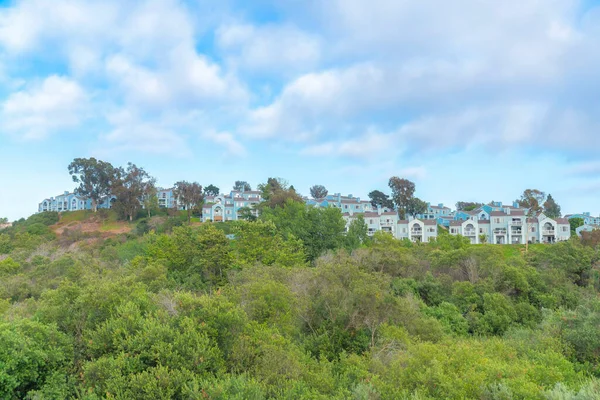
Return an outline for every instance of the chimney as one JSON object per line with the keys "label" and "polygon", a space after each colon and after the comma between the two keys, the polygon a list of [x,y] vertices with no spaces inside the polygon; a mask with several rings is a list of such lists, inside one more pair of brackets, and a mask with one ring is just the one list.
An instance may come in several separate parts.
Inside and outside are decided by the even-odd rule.
{"label": "chimney", "polygon": [[444,206],[444,204],[443,203],[439,203],[438,206],[439,208],[443,208]]}

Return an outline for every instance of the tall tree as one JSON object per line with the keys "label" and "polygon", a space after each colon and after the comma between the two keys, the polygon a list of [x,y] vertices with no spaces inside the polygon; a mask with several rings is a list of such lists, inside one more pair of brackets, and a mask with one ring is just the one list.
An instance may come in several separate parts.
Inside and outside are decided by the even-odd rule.
{"label": "tall tree", "polygon": [[460,201],[456,203],[456,207],[457,211],[471,211],[483,205],[482,203],[472,202],[466,202]]}
{"label": "tall tree", "polygon": [[[537,217],[543,210],[542,204],[544,203],[545,197],[545,193],[539,190],[535,189],[526,189],[521,196],[521,198],[517,201],[520,207],[528,209],[527,214],[527,219]],[[525,251],[528,252],[529,237],[529,233],[532,227],[532,223],[526,223],[525,247]]]}
{"label": "tall tree", "polygon": [[220,192],[220,189],[214,185],[212,183],[204,188],[204,195],[207,196],[218,196]]}
{"label": "tall tree", "polygon": [[7,224],[8,222],[8,218],[0,218],[0,224]]}
{"label": "tall tree", "polygon": [[328,190],[322,185],[315,185],[310,188],[310,192],[311,196],[315,199],[322,199],[326,197],[328,193]]}
{"label": "tall tree", "polygon": [[358,214],[356,218],[349,224],[348,230],[346,234],[345,241],[345,247],[349,250],[353,250],[358,248],[369,239],[368,232],[368,226],[366,223],[362,214]]}
{"label": "tall tree", "polygon": [[252,189],[251,185],[248,182],[244,181],[235,181],[235,183],[233,187],[233,190],[240,191],[251,191]]}
{"label": "tall tree", "polygon": [[84,197],[91,199],[93,212],[96,212],[99,201],[104,197],[108,196],[114,181],[117,176],[115,168],[110,163],[92,158],[76,158],[69,164],[68,169],[69,173],[75,183],[79,183],[79,186],[75,189],[75,193]]}
{"label": "tall tree", "polygon": [[155,213],[160,209],[158,197],[157,195],[158,191],[155,185],[152,185],[147,187],[142,200],[143,206],[147,213],[148,217],[151,217],[152,213]]}
{"label": "tall tree", "polygon": [[178,205],[183,205],[183,206],[187,212],[188,222],[189,224],[191,221],[191,212],[194,207],[200,207],[203,201],[204,197],[201,185],[196,182],[190,183],[186,181],[180,181],[175,183],[174,194],[177,199]]}
{"label": "tall tree", "polygon": [[390,199],[388,195],[378,190],[374,190],[369,193],[368,196],[370,199],[373,207],[379,207],[393,209],[394,205],[393,201]]}
{"label": "tall tree", "polygon": [[262,192],[262,196],[265,201],[259,204],[259,208],[267,208],[283,207],[290,201],[303,203],[302,199],[296,192],[293,186],[289,186],[288,182],[281,178],[268,178],[266,183],[258,185],[257,189]]}
{"label": "tall tree", "polygon": [[115,179],[112,185],[111,191],[116,197],[115,207],[124,217],[130,221],[136,216],[137,212],[141,209],[145,195],[150,195],[153,191],[155,194],[155,179],[148,174],[143,168],[139,168],[135,164],[129,163],[126,169],[121,167],[115,170]]}
{"label": "tall tree", "polygon": [[391,196],[397,208],[401,218],[406,218],[407,213],[410,203],[414,196],[415,188],[415,184],[409,180],[397,177],[392,177],[389,181],[389,186],[392,190],[392,194]]}
{"label": "tall tree", "polygon": [[406,214],[409,215],[414,218],[416,215],[425,213],[427,210],[428,206],[427,202],[424,201],[416,197],[412,197],[408,202],[408,204],[406,210]]}
{"label": "tall tree", "polygon": [[556,202],[553,198],[551,194],[549,194],[546,200],[543,204],[544,213],[549,217],[554,219],[562,217],[561,216],[561,208]]}

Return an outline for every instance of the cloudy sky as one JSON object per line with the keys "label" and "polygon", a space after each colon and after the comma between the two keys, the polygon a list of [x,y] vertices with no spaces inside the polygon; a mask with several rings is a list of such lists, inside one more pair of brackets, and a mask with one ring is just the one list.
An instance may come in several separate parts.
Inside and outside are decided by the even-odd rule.
{"label": "cloudy sky", "polygon": [[130,161],[146,168],[165,187],[183,178],[228,189],[236,179],[248,180],[253,186],[271,176],[284,177],[305,195],[312,184],[323,184],[331,191],[365,197],[373,189],[386,190],[388,177],[396,175],[414,180],[418,196],[430,202],[452,204],[459,200],[512,201],[527,187],[550,191],[566,212],[600,211],[600,1],[578,0],[188,0],[22,0],[1,3],[0,12],[0,215],[14,219],[34,213],[40,200],[74,188],[66,167],[73,158],[94,156],[121,166]]}

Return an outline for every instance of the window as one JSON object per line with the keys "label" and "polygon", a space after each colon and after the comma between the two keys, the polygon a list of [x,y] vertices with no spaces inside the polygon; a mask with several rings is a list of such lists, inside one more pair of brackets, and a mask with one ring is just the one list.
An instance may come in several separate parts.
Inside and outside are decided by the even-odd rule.
{"label": "window", "polygon": [[534,225],[532,228],[531,226],[531,232],[536,232],[536,229]]}
{"label": "window", "polygon": [[496,218],[495,221],[497,223],[501,223],[501,221],[502,223],[501,218]]}
{"label": "window", "polygon": [[456,233],[456,229],[454,228],[452,228],[451,231],[451,233]]}
{"label": "window", "polygon": [[483,233],[483,228],[480,228],[479,231],[481,233]]}
{"label": "window", "polygon": [[348,209],[348,205],[344,205],[344,209]]}
{"label": "window", "polygon": [[369,222],[369,224],[373,224],[373,219],[370,219]]}
{"label": "window", "polygon": [[403,228],[402,231],[404,233],[406,233],[406,228]]}

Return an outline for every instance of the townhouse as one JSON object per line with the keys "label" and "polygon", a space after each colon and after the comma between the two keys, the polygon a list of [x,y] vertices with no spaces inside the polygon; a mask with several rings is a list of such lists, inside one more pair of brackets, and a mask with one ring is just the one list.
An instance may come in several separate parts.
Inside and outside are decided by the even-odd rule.
{"label": "townhouse", "polygon": [[[92,204],[91,200],[73,193],[65,191],[63,194],[53,197],[47,198],[38,204],[38,212],[44,212],[49,211],[60,212],[84,210],[88,210],[92,209]],[[99,201],[98,208],[111,208],[116,199],[115,196],[107,196]]]}
{"label": "townhouse", "polygon": [[537,217],[527,218],[525,211],[514,207],[508,207],[503,211],[491,211],[488,219],[479,219],[477,214],[473,215],[468,219],[451,221],[449,233],[453,235],[461,235],[468,238],[472,244],[486,243],[497,244],[523,244],[527,242],[536,243],[553,243],[568,240],[570,236],[570,224],[566,218],[551,219],[541,212]]}
{"label": "townhouse", "polygon": [[578,218],[583,220],[585,225],[592,225],[596,226],[600,225],[600,217],[593,217],[590,212],[582,212],[584,213],[570,214],[564,217],[570,220],[573,219]]}
{"label": "townhouse", "polygon": [[206,196],[204,204],[202,208],[202,222],[208,222],[235,221],[240,219],[242,209],[248,209],[253,216],[258,216],[258,211],[256,207],[262,200],[261,191],[232,191],[226,195],[212,196]]}
{"label": "townhouse", "polygon": [[[362,200],[358,197],[355,197],[351,194],[343,196],[339,193],[331,195],[327,195],[325,198],[319,199],[304,198],[306,204],[309,205],[319,207],[334,207],[340,209],[343,213],[347,213],[351,214],[373,212],[378,209],[372,205],[370,201],[366,200]],[[383,211],[391,211],[386,209]]]}
{"label": "townhouse", "polygon": [[422,220],[418,219],[404,220],[400,220],[396,211],[385,211],[379,208],[376,212],[356,213],[344,213],[343,217],[346,222],[346,230],[348,230],[349,226],[360,215],[362,215],[367,226],[367,232],[369,236],[373,236],[376,232],[381,231],[386,232],[398,239],[407,239],[416,242],[428,242],[437,238],[437,222],[433,219],[426,219]]}

